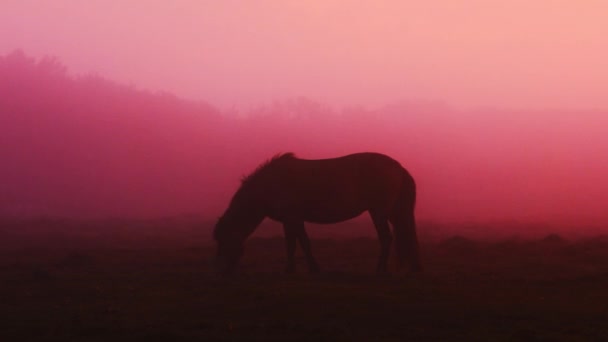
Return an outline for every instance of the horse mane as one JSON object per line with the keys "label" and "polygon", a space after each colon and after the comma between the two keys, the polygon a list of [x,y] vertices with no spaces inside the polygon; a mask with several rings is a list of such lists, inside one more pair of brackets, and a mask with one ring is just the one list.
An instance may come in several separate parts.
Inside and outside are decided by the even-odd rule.
{"label": "horse mane", "polygon": [[245,185],[248,183],[262,172],[275,164],[280,161],[290,159],[294,159],[296,158],[295,154],[291,152],[281,153],[275,155],[267,160],[261,164],[252,172],[248,175],[243,177],[240,184]]}

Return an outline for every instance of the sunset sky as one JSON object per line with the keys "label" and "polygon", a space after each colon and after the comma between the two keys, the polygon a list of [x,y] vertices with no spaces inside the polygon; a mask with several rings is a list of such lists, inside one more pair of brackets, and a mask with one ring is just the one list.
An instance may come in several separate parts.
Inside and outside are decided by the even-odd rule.
{"label": "sunset sky", "polygon": [[222,108],[241,108],[288,97],[305,96],[337,106],[350,105],[376,106],[398,101],[422,99],[441,101],[459,108],[486,106],[514,108],[608,108],[608,66],[608,2],[601,0],[521,0],[353,1],[319,0],[298,1],[278,0],[243,1],[159,0],[37,0],[3,0],[0,4],[0,55],[20,47],[31,56],[55,55],[76,74],[94,72],[115,80],[155,90],[166,90],[188,98],[205,100]]}

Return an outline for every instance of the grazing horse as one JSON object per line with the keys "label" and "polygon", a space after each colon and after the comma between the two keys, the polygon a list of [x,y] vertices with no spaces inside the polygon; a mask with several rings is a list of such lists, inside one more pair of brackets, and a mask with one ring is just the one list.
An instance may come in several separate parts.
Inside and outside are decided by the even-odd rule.
{"label": "grazing horse", "polygon": [[387,266],[392,236],[388,222],[392,224],[398,259],[401,265],[408,257],[411,271],[421,271],[414,213],[416,187],[413,178],[397,161],[385,155],[377,153],[358,153],[330,159],[311,160],[299,159],[291,153],[278,155],[261,165],[251,174],[243,179],[240,187],[234,195],[226,211],[219,219],[214,230],[214,237],[218,245],[216,263],[217,271],[224,274],[232,273],[243,253],[243,244],[246,239],[266,217],[282,223],[286,240],[288,274],[295,271],[295,260],[294,256],[297,240],[301,246],[311,272],[318,272],[319,268],[311,251],[311,245],[304,226],[305,222],[331,224],[354,218],[365,211],[369,212],[377,232],[381,247],[377,270],[379,274],[387,273]]}

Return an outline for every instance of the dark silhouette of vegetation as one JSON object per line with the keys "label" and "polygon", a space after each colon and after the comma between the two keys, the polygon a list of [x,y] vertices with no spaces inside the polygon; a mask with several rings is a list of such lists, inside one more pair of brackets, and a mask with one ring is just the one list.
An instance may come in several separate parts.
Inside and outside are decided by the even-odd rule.
{"label": "dark silhouette of vegetation", "polygon": [[37,61],[17,51],[0,58],[0,125],[2,132],[0,156],[4,164],[0,171],[2,194],[0,201],[0,214],[64,215],[69,216],[105,215],[122,216],[145,215],[151,216],[200,210],[200,196],[192,185],[196,182],[205,185],[203,174],[208,174],[205,162],[217,158],[210,147],[218,138],[218,126],[222,118],[217,110],[208,104],[183,100],[166,93],[154,93],[119,84],[95,75],[71,76],[66,73],[66,68],[53,58],[44,58]]}

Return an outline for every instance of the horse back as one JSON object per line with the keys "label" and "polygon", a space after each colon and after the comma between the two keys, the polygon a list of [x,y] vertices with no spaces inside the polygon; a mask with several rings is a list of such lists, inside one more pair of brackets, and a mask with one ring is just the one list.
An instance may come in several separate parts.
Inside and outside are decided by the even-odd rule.
{"label": "horse back", "polygon": [[338,221],[357,216],[364,211],[376,208],[383,210],[393,206],[406,182],[410,181],[411,177],[399,163],[390,157],[376,153],[358,153],[337,158],[316,160],[294,159],[285,164],[271,191],[274,200],[273,207],[276,216],[289,215],[301,216],[308,221],[329,222]]}

